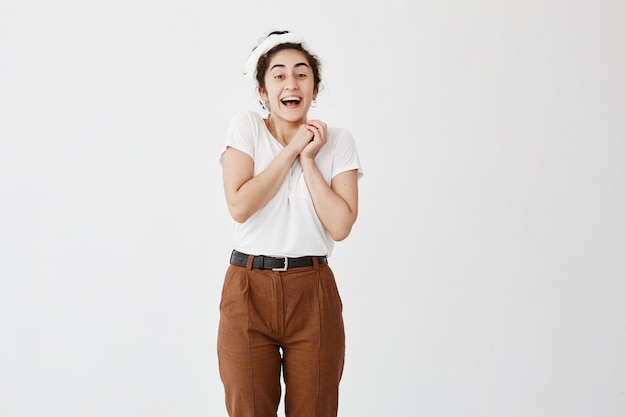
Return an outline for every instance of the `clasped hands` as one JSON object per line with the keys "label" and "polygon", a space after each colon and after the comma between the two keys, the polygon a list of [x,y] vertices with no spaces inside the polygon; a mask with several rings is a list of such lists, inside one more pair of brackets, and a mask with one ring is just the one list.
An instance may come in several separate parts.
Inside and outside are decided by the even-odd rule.
{"label": "clasped hands", "polygon": [[313,159],[322,147],[327,141],[327,125],[323,122],[319,120],[310,120],[299,126],[290,144],[291,144],[299,149],[299,157]]}

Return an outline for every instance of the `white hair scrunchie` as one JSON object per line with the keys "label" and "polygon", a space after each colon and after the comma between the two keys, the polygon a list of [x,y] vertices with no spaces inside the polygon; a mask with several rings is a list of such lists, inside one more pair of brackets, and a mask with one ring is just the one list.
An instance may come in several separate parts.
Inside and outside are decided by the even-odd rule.
{"label": "white hair scrunchie", "polygon": [[312,53],[309,48],[305,44],[304,40],[300,35],[289,32],[282,34],[274,34],[270,35],[261,42],[251,53],[243,67],[243,73],[252,80],[254,81],[256,77],[256,68],[260,57],[276,46],[287,43],[302,44],[303,48]]}

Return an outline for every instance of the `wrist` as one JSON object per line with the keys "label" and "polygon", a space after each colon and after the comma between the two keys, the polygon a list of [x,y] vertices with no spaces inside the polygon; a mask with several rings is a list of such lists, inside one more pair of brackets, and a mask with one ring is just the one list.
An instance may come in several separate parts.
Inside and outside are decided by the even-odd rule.
{"label": "wrist", "polygon": [[299,155],[299,149],[298,151],[297,147],[293,146],[289,143],[283,148],[282,152],[285,153],[291,157],[289,158],[297,158]]}
{"label": "wrist", "polygon": [[299,157],[300,163],[303,167],[303,169],[308,166],[315,165],[315,161],[314,156],[300,154]]}

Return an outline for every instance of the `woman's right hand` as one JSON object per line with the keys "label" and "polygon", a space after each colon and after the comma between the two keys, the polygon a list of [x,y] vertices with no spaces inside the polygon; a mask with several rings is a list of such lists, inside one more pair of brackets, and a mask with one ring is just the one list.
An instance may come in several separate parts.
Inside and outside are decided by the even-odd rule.
{"label": "woman's right hand", "polygon": [[293,147],[297,154],[301,154],[299,153],[310,143],[313,138],[313,132],[308,128],[306,124],[301,124],[298,128],[292,139],[286,147]]}

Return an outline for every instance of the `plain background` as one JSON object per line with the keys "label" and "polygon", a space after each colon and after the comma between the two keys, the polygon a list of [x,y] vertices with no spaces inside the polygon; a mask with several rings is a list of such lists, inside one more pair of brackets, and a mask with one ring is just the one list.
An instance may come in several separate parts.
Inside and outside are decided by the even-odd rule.
{"label": "plain background", "polygon": [[226,416],[215,348],[220,291],[230,249],[230,223],[222,194],[219,158],[230,117],[239,110],[258,109],[252,86],[241,74],[242,63],[260,38],[273,30],[299,31],[322,59],[324,87],[312,116],[349,129],[355,138],[366,174],[360,183],[362,211],[350,238],[338,244],[331,260],[343,298],[347,331],[347,362],[341,390],[340,416],[519,417],[625,416],[626,408],[626,4],[622,1],[385,1],[370,4],[356,1],[180,1],[114,0],[104,2],[4,0],[0,4],[0,414],[4,417],[117,417]]}

